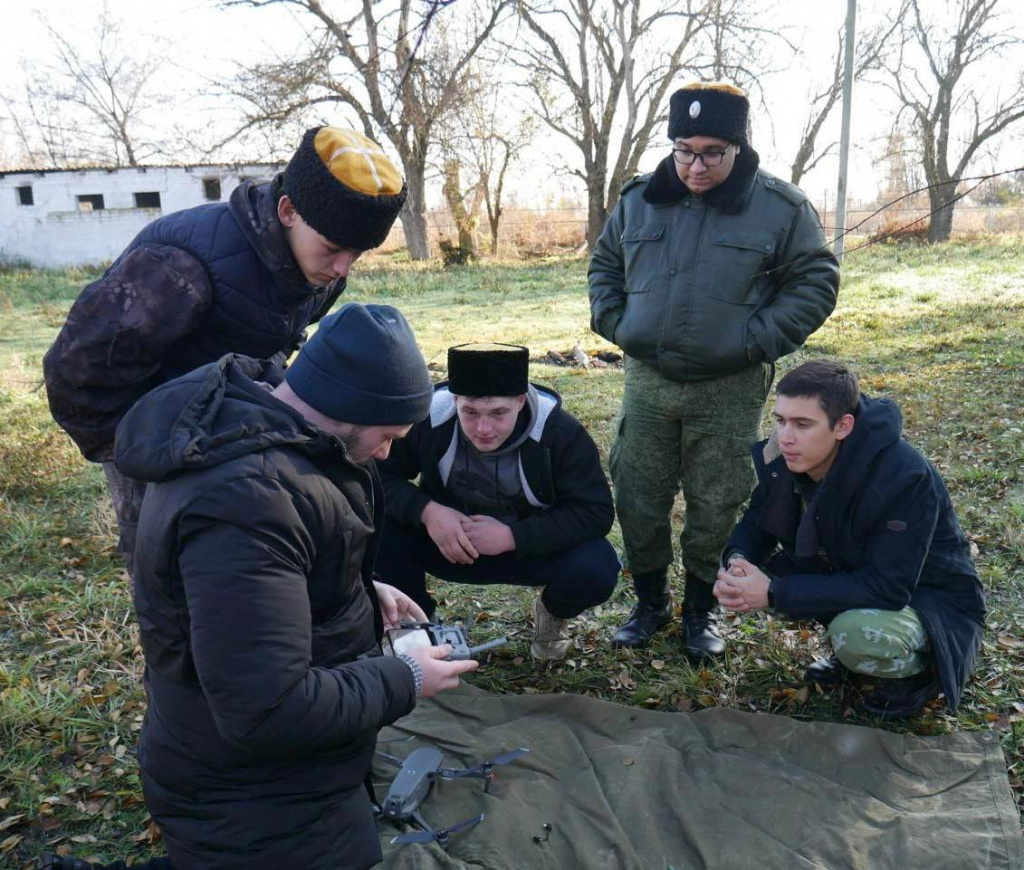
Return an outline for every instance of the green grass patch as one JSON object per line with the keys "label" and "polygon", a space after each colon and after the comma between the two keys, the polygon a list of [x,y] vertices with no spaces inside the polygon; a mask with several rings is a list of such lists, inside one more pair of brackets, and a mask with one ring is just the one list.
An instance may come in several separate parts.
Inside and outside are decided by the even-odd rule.
{"label": "green grass patch", "polygon": [[[29,272],[12,268],[0,274],[0,306],[6,326],[0,340],[0,761],[0,822],[20,815],[0,836],[0,861],[26,867],[42,847],[106,858],[149,855],[160,848],[141,803],[134,743],[145,705],[140,680],[142,665],[127,582],[114,547],[114,525],[100,470],[86,462],[50,420],[41,384],[41,360],[77,293],[95,276],[80,272]],[[983,654],[957,717],[937,709],[908,724],[881,726],[928,735],[961,730],[993,730],[1001,735],[1013,787],[1021,799],[1024,760],[1024,431],[1020,408],[1024,387],[1024,271],[1020,238],[991,238],[933,246],[877,245],[847,256],[838,310],[804,349],[780,362],[780,372],[818,354],[836,355],[858,367],[866,391],[899,401],[908,438],[943,471],[973,547],[992,609]],[[528,658],[530,590],[433,583],[446,618],[465,618],[480,641],[507,634],[511,641],[470,679],[495,692],[576,692],[633,705],[683,712],[718,705],[806,718],[876,724],[857,715],[848,694],[807,690],[799,684],[802,670],[819,647],[817,632],[763,615],[722,619],[730,650],[724,663],[696,671],[683,660],[677,627],[661,634],[647,651],[612,650],[608,640],[633,603],[627,584],[621,584],[610,602],[574,621],[575,648],[566,662],[539,667]],[[522,264],[485,262],[455,269],[372,256],[353,274],[345,300],[394,303],[406,313],[439,377],[449,344],[494,340],[527,344],[536,358],[580,344],[586,351],[610,347],[590,331],[585,260],[559,259]],[[588,426],[606,460],[623,387],[620,369],[584,371],[534,363],[532,378],[561,392],[567,407]]]}

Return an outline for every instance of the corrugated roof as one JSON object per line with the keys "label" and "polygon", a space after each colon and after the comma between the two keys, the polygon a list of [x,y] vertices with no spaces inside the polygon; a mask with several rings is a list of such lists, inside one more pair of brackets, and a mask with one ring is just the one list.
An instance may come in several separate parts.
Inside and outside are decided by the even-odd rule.
{"label": "corrugated roof", "polygon": [[0,170],[0,178],[9,175],[23,174],[28,175],[42,175],[56,173],[83,172],[105,172],[109,173],[132,172],[144,173],[148,170],[171,169],[197,170],[220,169],[228,169],[235,170],[251,167],[283,168],[288,161],[272,162],[251,162],[212,163],[192,164],[163,164],[139,166],[85,166],[65,168],[50,168],[42,169],[32,168]]}

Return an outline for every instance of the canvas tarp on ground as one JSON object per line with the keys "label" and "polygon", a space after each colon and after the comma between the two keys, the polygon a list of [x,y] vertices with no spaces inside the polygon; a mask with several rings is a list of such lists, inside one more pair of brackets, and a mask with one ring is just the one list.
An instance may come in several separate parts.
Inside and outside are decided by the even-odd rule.
{"label": "canvas tarp on ground", "polygon": [[[927,738],[850,725],[802,722],[786,717],[716,708],[687,715],[630,708],[577,695],[493,695],[467,687],[426,702],[380,736],[384,739],[413,735],[417,739],[381,747],[403,758],[417,747],[434,744],[445,752],[445,765],[458,768],[523,745],[531,752],[498,771],[489,795],[478,778],[442,782],[420,808],[429,822],[439,828],[486,812],[484,822],[453,838],[445,851],[435,844],[390,846],[391,826],[380,822],[386,868],[408,870],[546,868],[620,868],[626,870],[782,868],[793,870],[988,868],[1006,870],[1024,869],[1024,843],[998,740],[993,733],[967,733]],[[378,762],[379,797],[396,769]],[[545,822],[553,826],[547,841],[537,844]]]}

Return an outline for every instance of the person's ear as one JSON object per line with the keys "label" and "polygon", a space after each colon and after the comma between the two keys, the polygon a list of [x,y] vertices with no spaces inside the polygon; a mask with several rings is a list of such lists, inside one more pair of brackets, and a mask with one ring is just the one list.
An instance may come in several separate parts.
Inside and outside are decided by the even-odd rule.
{"label": "person's ear", "polygon": [[851,414],[844,414],[837,422],[833,430],[837,440],[843,440],[851,434],[855,426],[855,417]]}
{"label": "person's ear", "polygon": [[285,194],[280,197],[277,204],[277,215],[282,225],[289,228],[293,227],[296,221],[298,214],[289,196]]}
{"label": "person's ear", "polygon": [[523,394],[517,397],[517,412],[521,410],[526,402],[527,395]]}

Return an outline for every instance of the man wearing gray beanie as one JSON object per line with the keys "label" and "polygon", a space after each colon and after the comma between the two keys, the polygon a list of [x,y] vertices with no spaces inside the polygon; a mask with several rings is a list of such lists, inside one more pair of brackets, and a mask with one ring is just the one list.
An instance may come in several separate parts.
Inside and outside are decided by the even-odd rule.
{"label": "man wearing gray beanie", "polygon": [[372,577],[384,498],[375,464],[429,412],[433,388],[412,330],[399,310],[389,306],[348,304],[325,319],[274,390],[262,384],[262,362],[232,354],[154,389],[130,410],[117,429],[115,459],[121,472],[147,483],[134,555],[134,595],[146,663],[147,715],[140,738],[139,757],[145,798],[174,866],[196,870],[334,870],[371,867],[382,859],[373,812],[364,782],[370,769],[377,731],[410,712],[417,699],[454,686],[476,662],[446,662],[449,647],[420,648],[400,657],[379,655],[382,630],[403,620],[424,620],[425,614],[409,597]]}

